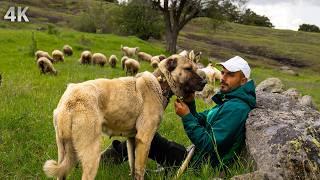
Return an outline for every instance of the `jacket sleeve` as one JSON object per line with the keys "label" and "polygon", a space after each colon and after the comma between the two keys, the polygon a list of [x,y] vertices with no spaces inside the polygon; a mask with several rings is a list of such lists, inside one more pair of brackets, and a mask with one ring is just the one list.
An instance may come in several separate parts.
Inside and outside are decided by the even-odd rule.
{"label": "jacket sleeve", "polygon": [[208,120],[208,122],[213,122],[206,127],[200,125],[197,118],[191,113],[188,114],[182,117],[183,123],[184,128],[189,138],[194,145],[198,148],[205,152],[211,152],[214,150],[214,146],[217,145],[217,147],[222,146],[226,143],[230,143],[235,134],[245,121],[247,117],[248,112],[247,108],[242,106],[228,107],[227,108],[226,103],[214,118],[217,120]]}
{"label": "jacket sleeve", "polygon": [[188,108],[189,106],[190,112],[197,120],[200,124],[200,125],[205,126],[205,124],[209,110],[206,110],[202,112],[198,113],[196,110],[195,100],[191,101],[193,102],[187,103]]}

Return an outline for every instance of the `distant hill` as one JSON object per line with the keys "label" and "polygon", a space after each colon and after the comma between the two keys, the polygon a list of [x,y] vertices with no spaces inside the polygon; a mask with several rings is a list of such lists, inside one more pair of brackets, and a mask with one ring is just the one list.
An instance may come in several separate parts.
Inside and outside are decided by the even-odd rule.
{"label": "distant hill", "polygon": [[199,18],[194,20],[186,26],[180,34],[178,45],[183,49],[194,49],[203,51],[206,56],[215,58],[219,60],[224,60],[236,55],[240,55],[248,59],[253,65],[262,67],[265,66],[274,66],[288,65],[294,68],[310,69],[318,72],[320,68],[320,33],[314,33],[302,32],[287,30],[278,30],[264,27],[250,26],[232,23],[226,23],[215,28],[211,20],[207,18]]}
{"label": "distant hill", "polygon": [[[286,30],[278,30],[264,27],[250,26],[232,23],[226,23],[216,27],[214,23],[208,18],[197,18],[192,21],[181,31],[178,42],[178,46],[182,49],[189,49],[202,50],[204,57],[220,60],[224,60],[236,55],[240,55],[248,59],[252,65],[262,67],[266,66],[277,67],[283,65],[288,65],[294,68],[302,69],[309,69],[317,72],[320,67],[320,34],[316,33],[302,32]],[[52,23],[59,26],[70,27],[72,21],[79,13],[88,8],[88,5],[94,1],[105,5],[109,2],[90,0],[91,1],[79,0],[81,1],[73,0],[4,0],[0,2],[0,14],[2,18],[9,6],[16,6],[29,7],[27,14],[32,24],[39,24],[39,27],[35,26],[33,28],[40,28],[49,23]],[[17,24],[13,25],[9,23],[9,26],[18,26]]]}

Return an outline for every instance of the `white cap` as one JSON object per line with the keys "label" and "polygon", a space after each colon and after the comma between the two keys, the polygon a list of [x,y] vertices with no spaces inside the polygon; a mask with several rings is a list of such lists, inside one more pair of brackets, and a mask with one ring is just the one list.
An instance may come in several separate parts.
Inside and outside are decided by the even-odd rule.
{"label": "white cap", "polygon": [[221,65],[229,71],[232,72],[242,71],[245,77],[248,79],[250,78],[250,74],[251,70],[247,62],[242,58],[238,56],[236,56],[222,63],[217,63]]}

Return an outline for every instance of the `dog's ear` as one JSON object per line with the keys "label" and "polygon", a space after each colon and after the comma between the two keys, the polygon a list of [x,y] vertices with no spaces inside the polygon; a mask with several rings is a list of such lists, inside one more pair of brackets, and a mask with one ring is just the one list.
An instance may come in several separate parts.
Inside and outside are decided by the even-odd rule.
{"label": "dog's ear", "polygon": [[189,52],[188,57],[191,61],[194,61],[195,57],[194,51],[193,50]]}
{"label": "dog's ear", "polygon": [[174,70],[177,66],[177,59],[173,58],[169,58],[168,60],[167,58],[166,67],[169,72],[170,72]]}

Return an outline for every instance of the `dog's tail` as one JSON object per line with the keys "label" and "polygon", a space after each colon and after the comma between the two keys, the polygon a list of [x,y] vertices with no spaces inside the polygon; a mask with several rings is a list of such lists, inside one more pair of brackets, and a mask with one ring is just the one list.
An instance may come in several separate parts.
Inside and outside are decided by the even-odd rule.
{"label": "dog's tail", "polygon": [[[71,158],[72,156],[70,150],[71,150],[69,146],[68,148],[69,145],[65,145],[65,147],[61,147],[61,148],[65,148],[64,153],[65,153],[63,157],[62,162],[59,164],[57,161],[53,160],[47,160],[44,165],[43,168],[43,169],[45,173],[48,177],[59,177],[59,179],[64,179],[64,176],[65,178],[68,172],[69,172],[73,165],[72,165],[73,163]],[[65,144],[70,144],[71,146],[71,143],[67,143]]]}
{"label": "dog's tail", "polygon": [[61,112],[58,113],[57,108],[54,112],[54,121],[56,129],[56,139],[58,148],[59,164],[57,161],[53,160],[47,160],[43,166],[43,170],[48,177],[57,177],[60,179],[64,179],[73,166],[76,160],[75,156],[76,157],[74,149],[72,145],[71,134],[71,118],[68,114]]}

